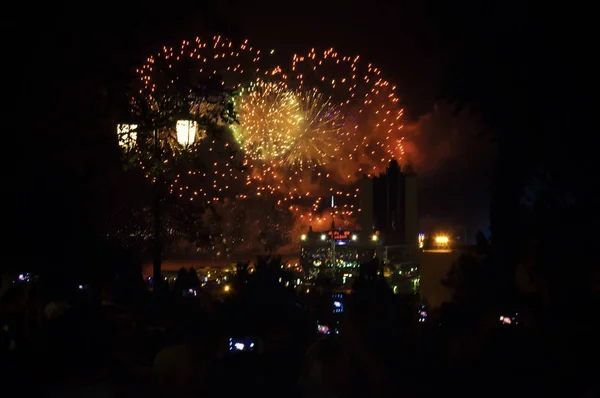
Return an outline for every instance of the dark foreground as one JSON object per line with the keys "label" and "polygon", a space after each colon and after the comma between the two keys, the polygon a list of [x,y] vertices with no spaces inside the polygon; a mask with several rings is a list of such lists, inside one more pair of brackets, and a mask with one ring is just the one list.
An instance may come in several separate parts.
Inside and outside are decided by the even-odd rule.
{"label": "dark foreground", "polygon": [[[466,305],[429,313],[424,317],[413,301],[390,294],[389,289],[375,282],[362,286],[343,298],[343,313],[331,312],[331,291],[300,295],[278,283],[263,282],[233,284],[230,296],[217,302],[198,289],[195,298],[179,294],[182,285],[171,287],[171,293],[158,298],[145,291],[143,287],[126,289],[113,283],[81,292],[39,284],[25,288],[14,286],[2,299],[1,377],[4,391],[25,396],[91,396],[104,397],[127,396],[193,396],[197,397],[224,396],[356,397],[398,396],[599,396],[596,374],[597,336],[593,323],[579,317],[581,310],[550,309],[529,303],[518,316],[519,325],[499,322],[497,312]],[[318,334],[317,325],[329,327],[330,335]]]}

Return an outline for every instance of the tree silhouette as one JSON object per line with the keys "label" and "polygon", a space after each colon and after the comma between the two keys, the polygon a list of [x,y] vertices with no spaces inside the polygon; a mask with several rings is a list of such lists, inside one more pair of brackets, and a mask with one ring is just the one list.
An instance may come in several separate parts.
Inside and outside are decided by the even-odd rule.
{"label": "tree silhouette", "polygon": [[191,289],[200,290],[201,284],[196,271],[192,268],[186,269],[183,266],[178,272],[176,281],[174,283],[172,289],[172,293],[175,298],[182,296],[183,292]]}
{"label": "tree silhouette", "polygon": [[248,282],[250,274],[249,273],[249,268],[250,262],[238,262],[236,265],[236,274],[234,280],[233,278],[233,283],[234,291],[238,293],[243,293]]}
{"label": "tree silhouette", "polygon": [[468,308],[475,313],[479,313],[485,308],[495,304],[494,301],[498,287],[493,277],[492,258],[492,249],[490,244],[483,233],[478,232],[476,237],[477,243],[475,250],[468,252],[462,253],[452,266],[447,276],[442,282],[446,286],[453,289],[453,299],[455,303],[464,308]]}
{"label": "tree silhouette", "polygon": [[[28,137],[28,161],[23,161],[6,173],[8,178],[4,192],[11,202],[8,223],[13,233],[7,247],[13,247],[15,259],[5,262],[4,267],[27,263],[27,268],[45,272],[67,273],[87,267],[82,259],[94,258],[107,234],[114,232],[106,224],[115,218],[114,213],[119,212],[124,224],[131,207],[122,203],[124,196],[136,190],[134,186],[113,198],[117,176],[115,166],[120,167],[114,133],[115,124],[122,121],[114,117],[114,97],[123,95],[123,86],[129,83],[129,72],[133,63],[145,57],[150,46],[153,51],[164,44],[165,38],[181,39],[182,16],[190,22],[198,17],[185,11],[176,18],[166,17],[163,11],[150,13],[123,24],[123,15],[108,14],[98,20],[107,20],[113,34],[97,36],[92,45],[89,36],[98,26],[92,21],[67,28],[72,21],[48,24],[41,20],[33,23],[33,29],[41,32],[48,39],[35,44],[35,50],[18,39],[8,44],[8,51],[24,62],[10,81],[11,92],[23,99],[40,85],[30,78],[35,75],[39,59],[45,59],[48,74],[44,86],[53,99],[36,109],[37,117],[32,118],[30,109],[18,101],[9,122],[10,130],[22,132],[13,136],[15,145],[22,144],[23,135]],[[242,38],[228,18],[219,10],[221,3],[210,1],[202,4],[203,31],[214,29],[232,38]],[[63,37],[63,30],[73,28],[82,33]],[[129,240],[126,245],[132,247],[142,245]],[[35,251],[30,250],[31,241],[37,241]],[[145,30],[143,44],[138,35]],[[195,22],[193,34],[197,34],[198,26]],[[87,67],[75,67],[81,61]]]}
{"label": "tree silhouette", "polygon": [[[191,170],[205,171],[207,158],[198,155],[198,146],[193,144],[188,148],[183,148],[177,143],[175,126],[178,120],[186,120],[193,123],[211,139],[222,138],[224,127],[237,122],[232,99],[233,92],[222,85],[218,76],[202,79],[184,63],[180,63],[172,70],[160,70],[156,77],[157,83],[150,93],[145,89],[138,79],[134,80],[125,100],[119,103],[120,118],[131,126],[128,132],[124,155],[127,168],[141,168],[151,183],[151,201],[148,207],[151,209],[154,271],[154,281],[162,281],[161,266],[164,244],[164,237],[176,228],[164,229],[164,215],[168,205],[174,203],[167,195],[169,188],[179,175],[191,173]],[[197,205],[190,210],[189,205],[174,214],[183,214],[196,213],[203,208]],[[175,209],[181,208],[181,203],[176,203]],[[131,141],[132,133],[135,133],[135,140]],[[154,289],[159,290],[160,286],[156,284]],[[147,230],[143,222],[142,229]]]}
{"label": "tree silhouette", "polygon": [[384,277],[383,263],[376,258],[366,263],[362,263],[359,267],[359,273],[353,284],[353,290],[358,292],[364,289],[390,289]]}
{"label": "tree silhouette", "polygon": [[242,282],[246,282],[248,278],[249,273],[248,270],[250,262],[238,262],[236,265],[236,274],[240,279]]}
{"label": "tree silhouette", "polygon": [[[442,89],[446,97],[457,102],[460,107],[469,107],[482,116],[483,123],[489,128],[498,151],[492,184],[490,215],[494,252],[494,267],[497,271],[497,282],[503,285],[502,294],[509,296],[515,292],[515,274],[519,253],[519,203],[529,177],[542,158],[541,143],[547,133],[542,126],[548,118],[536,112],[541,109],[540,104],[548,99],[535,96],[536,92],[530,84],[536,79],[531,73],[528,40],[528,32],[533,31],[524,18],[509,11],[509,7],[495,7],[484,12],[476,2],[466,2],[458,7],[444,7],[439,16],[444,15],[438,22],[446,34],[441,38],[446,46],[455,54],[448,66]],[[482,48],[481,52],[473,52],[472,48]],[[510,102],[510,112],[504,107]],[[460,27],[456,28],[456,21],[461,21]],[[546,109],[557,109],[553,106]]]}
{"label": "tree silhouette", "polygon": [[283,274],[282,269],[283,263],[282,265],[281,256],[275,255],[274,256],[268,255],[257,256],[257,258],[255,266],[256,272],[255,274],[257,278],[268,283],[276,282],[281,276]]}

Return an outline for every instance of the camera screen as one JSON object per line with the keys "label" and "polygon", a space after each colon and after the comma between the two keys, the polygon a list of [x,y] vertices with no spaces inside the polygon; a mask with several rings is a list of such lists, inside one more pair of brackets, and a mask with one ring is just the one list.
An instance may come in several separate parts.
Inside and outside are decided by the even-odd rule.
{"label": "camera screen", "polygon": [[506,315],[502,316],[501,315],[499,319],[501,324],[506,325],[517,325],[519,324],[517,316],[519,314],[517,313],[512,315]]}
{"label": "camera screen", "polygon": [[330,331],[329,326],[325,325],[317,324],[317,332],[320,334],[325,335],[329,335],[330,333]]}
{"label": "camera screen", "polygon": [[317,322],[317,331],[318,335],[325,336],[334,336],[339,334],[339,320],[337,321],[332,321],[334,322],[330,325],[323,324],[318,321]]}
{"label": "camera screen", "polygon": [[343,313],[344,309],[343,302],[343,296],[341,293],[337,293],[332,295],[333,301],[333,313],[335,314],[339,314]]}
{"label": "camera screen", "polygon": [[254,341],[250,338],[233,338],[233,337],[229,339],[229,350],[235,352],[243,352],[254,351],[255,347]]}

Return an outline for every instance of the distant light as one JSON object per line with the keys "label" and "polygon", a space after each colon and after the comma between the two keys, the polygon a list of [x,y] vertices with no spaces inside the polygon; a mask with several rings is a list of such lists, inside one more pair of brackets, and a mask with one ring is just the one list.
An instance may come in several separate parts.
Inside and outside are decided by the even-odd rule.
{"label": "distant light", "polygon": [[355,241],[357,240],[357,235],[352,235],[352,240]]}
{"label": "distant light", "polygon": [[230,290],[230,286],[229,285],[225,285],[224,287],[224,291],[227,292],[231,291]]}
{"label": "distant light", "polygon": [[306,235],[304,234],[301,235],[301,240],[304,241],[306,240]]}
{"label": "distant light", "polygon": [[438,236],[435,238],[435,242],[438,244],[448,244],[449,242],[449,238],[446,236]]}
{"label": "distant light", "polygon": [[326,239],[326,235],[324,234],[321,235],[321,240],[325,240]]}
{"label": "distant light", "polygon": [[377,241],[378,239],[378,237],[375,233],[372,237],[372,241]]}

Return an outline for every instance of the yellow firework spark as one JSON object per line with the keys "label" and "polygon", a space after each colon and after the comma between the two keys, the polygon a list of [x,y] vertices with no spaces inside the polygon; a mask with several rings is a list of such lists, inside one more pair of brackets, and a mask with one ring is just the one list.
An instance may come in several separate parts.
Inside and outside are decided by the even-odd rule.
{"label": "yellow firework spark", "polygon": [[252,83],[249,88],[240,92],[240,96],[236,98],[235,104],[238,115],[239,125],[233,125],[232,129],[236,140],[249,157],[254,160],[269,161],[280,159],[292,145],[302,118],[299,105],[296,97],[292,91],[288,90],[284,82],[272,83],[259,80]]}
{"label": "yellow firework spark", "polygon": [[322,94],[315,90],[308,91],[292,90],[283,82],[267,82],[260,80],[253,82],[247,90],[242,91],[236,101],[239,125],[231,126],[236,140],[251,159],[293,167],[302,167],[317,164],[324,164],[333,158],[338,148],[340,132],[344,124],[344,118],[341,112]]}
{"label": "yellow firework spark", "polygon": [[341,133],[345,125],[344,117],[340,110],[331,103],[329,99],[315,89],[307,93],[297,92],[300,118],[298,121],[297,130],[294,135],[295,139],[286,152],[285,163],[290,166],[297,166],[301,168],[306,165],[310,166],[315,164],[322,165],[332,160],[340,149],[340,143]]}

